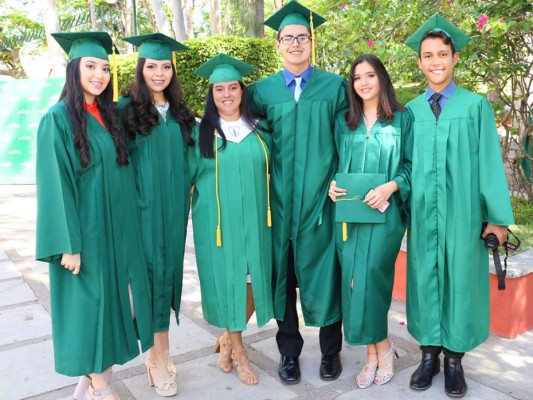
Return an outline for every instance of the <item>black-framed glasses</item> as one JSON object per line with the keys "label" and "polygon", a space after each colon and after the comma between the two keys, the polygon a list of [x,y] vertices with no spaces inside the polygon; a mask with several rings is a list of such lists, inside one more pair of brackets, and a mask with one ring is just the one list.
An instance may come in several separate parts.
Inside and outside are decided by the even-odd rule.
{"label": "black-framed glasses", "polygon": [[293,44],[296,39],[299,44],[308,44],[311,38],[309,35],[302,34],[297,36],[287,35],[280,38],[279,41],[285,45],[289,46]]}

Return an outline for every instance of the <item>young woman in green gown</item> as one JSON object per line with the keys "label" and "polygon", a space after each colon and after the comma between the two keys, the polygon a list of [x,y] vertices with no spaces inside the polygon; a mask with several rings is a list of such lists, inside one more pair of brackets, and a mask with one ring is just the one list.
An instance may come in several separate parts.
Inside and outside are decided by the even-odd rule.
{"label": "young woman in green gown", "polygon": [[266,324],[273,316],[272,293],[272,268],[268,172],[269,154],[269,135],[262,130],[252,110],[251,101],[246,88],[242,82],[242,76],[256,68],[223,54],[219,54],[200,67],[196,73],[209,79],[210,84],[203,119],[193,133],[197,145],[189,150],[189,165],[194,186],[192,202],[192,213],[196,256],[201,288],[203,315],[208,323],[227,330],[217,341],[215,351],[220,351],[218,366],[224,372],[231,373],[233,361],[241,381],[249,385],[258,384],[258,378],[251,365],[242,340],[242,332],[255,309],[258,326]]}
{"label": "young woman in green gown", "polygon": [[[390,78],[382,62],[375,55],[363,54],[356,59],[352,66],[348,87],[349,111],[338,115],[336,120],[335,135],[339,158],[339,171],[354,179],[354,188],[360,185],[359,180],[378,173],[384,178],[361,200],[368,205],[368,214],[380,215],[378,210],[387,202],[391,203],[385,211],[384,223],[337,223],[337,247],[342,269],[342,299],[345,340],[350,345],[367,344],[367,363],[356,379],[357,386],[364,389],[374,383],[380,385],[389,381],[393,375],[393,357],[396,351],[394,342],[388,338],[387,314],[391,303],[395,262],[407,224],[405,205],[410,193],[411,153],[411,115],[397,102]],[[352,197],[352,193],[347,196],[346,187],[337,187],[337,181],[331,181],[329,197],[336,203]]]}
{"label": "young woman in green gown", "polygon": [[112,51],[111,37],[103,32],[54,33],[52,35],[69,54],[65,85],[59,101],[41,119],[37,136],[37,218],[36,259],[49,263],[52,324],[56,372],[70,376],[83,375],[74,395],[74,399],[117,400],[110,387],[111,365],[126,363],[139,354],[139,338],[144,352],[151,347],[153,330],[147,274],[142,251],[133,171],[128,162],[126,145],[119,125],[116,108],[112,101],[113,93],[110,81],[110,66],[107,55]]}
{"label": "young woman in green gown", "polygon": [[182,288],[185,242],[190,203],[190,181],[186,159],[187,147],[193,143],[190,135],[196,119],[187,107],[172,59],[172,52],[187,48],[180,43],[162,33],[152,33],[123,39],[137,46],[139,54],[134,81],[119,102],[122,122],[128,135],[127,145],[135,174],[141,218],[143,247],[147,265],[152,296],[152,310],[154,321],[154,343],[145,362],[150,382],[160,396],[172,396],[177,393],[176,372],[170,357],[169,346],[169,330],[171,307],[178,322]]}

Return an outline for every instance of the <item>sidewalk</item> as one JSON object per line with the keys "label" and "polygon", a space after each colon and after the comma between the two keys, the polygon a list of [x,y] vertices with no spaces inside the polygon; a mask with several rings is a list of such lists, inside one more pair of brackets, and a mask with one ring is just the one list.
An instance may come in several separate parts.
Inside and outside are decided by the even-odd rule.
{"label": "sidewalk", "polygon": [[[191,231],[189,227],[185,259],[184,284],[179,327],[172,322],[170,331],[171,355],[177,369],[178,394],[174,399],[277,399],[366,399],[431,400],[448,399],[443,390],[444,380],[442,372],[437,375],[431,388],[423,392],[416,392],[408,388],[409,378],[418,364],[420,356],[417,344],[406,330],[405,304],[394,300],[389,316],[390,334],[397,339],[400,358],[395,361],[395,375],[390,383],[361,390],[356,387],[354,377],[364,364],[366,353],[364,346],[352,347],[344,345],[341,355],[344,369],[339,379],[333,382],[322,382],[318,376],[320,357],[317,328],[303,328],[302,333],[305,340],[304,351],[300,359],[302,378],[301,384],[287,386],[280,383],[277,373],[279,356],[275,341],[276,325],[274,320],[259,330],[253,318],[245,335],[245,341],[249,346],[249,355],[261,382],[255,387],[246,386],[239,381],[236,372],[225,374],[217,369],[217,355],[212,353],[216,338],[223,331],[206,324],[202,318],[200,293]],[[35,236],[35,186],[4,186],[0,185],[0,400],[32,399],[70,399],[78,379],[56,374],[54,370],[49,300],[48,265],[34,260]],[[486,342],[466,355],[463,361],[469,387],[466,399],[533,399],[533,330],[511,340],[492,335]],[[122,399],[162,399],[149,387],[143,355],[114,369],[113,386]]]}

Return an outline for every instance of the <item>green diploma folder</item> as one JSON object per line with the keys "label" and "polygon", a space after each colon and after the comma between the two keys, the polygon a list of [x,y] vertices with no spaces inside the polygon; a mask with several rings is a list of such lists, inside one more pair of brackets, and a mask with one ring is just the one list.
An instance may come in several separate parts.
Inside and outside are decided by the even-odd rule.
{"label": "green diploma folder", "polygon": [[373,209],[363,202],[364,198],[368,191],[377,187],[385,183],[386,175],[384,174],[364,173],[336,173],[336,183],[337,187],[347,190],[347,195],[337,198],[336,205],[336,222],[359,223],[385,223],[385,214]]}

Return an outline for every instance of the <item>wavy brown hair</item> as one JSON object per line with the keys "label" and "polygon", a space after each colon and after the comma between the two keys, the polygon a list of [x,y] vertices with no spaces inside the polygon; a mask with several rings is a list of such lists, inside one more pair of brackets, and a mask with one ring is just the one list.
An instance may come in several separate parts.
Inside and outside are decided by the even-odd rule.
{"label": "wavy brown hair", "polygon": [[[80,67],[82,58],[77,58],[68,63],[66,70],[66,80],[59,101],[64,99],[71,124],[74,143],[79,152],[81,165],[85,168],[89,163],[91,157],[87,134],[87,112],[84,107],[84,94],[80,79]],[[117,156],[116,160],[119,165],[124,165],[128,164],[128,156],[124,138],[120,127],[117,108],[113,101],[113,96],[112,85],[108,84],[104,90],[96,99],[102,119],[108,131],[112,136],[116,146]]]}
{"label": "wavy brown hair", "polygon": [[378,118],[382,121],[388,121],[392,120],[394,111],[402,111],[406,109],[397,101],[393,85],[390,77],[382,62],[377,56],[370,54],[361,54],[353,63],[350,70],[350,75],[347,89],[347,93],[349,101],[349,110],[345,115],[345,120],[349,128],[353,130],[357,128],[363,115],[363,100],[357,94],[354,88],[354,73],[356,66],[364,62],[369,63],[373,68],[378,78],[380,85],[380,90],[378,106]]}
{"label": "wavy brown hair", "polygon": [[[132,97],[132,101],[126,106],[123,121],[126,132],[131,139],[135,139],[137,134],[144,135],[149,135],[153,127],[157,125],[159,114],[153,104],[152,94],[146,83],[143,73],[143,69],[146,62],[146,58],[139,58],[137,64],[135,74],[135,80],[123,91],[123,95]],[[171,61],[173,74],[169,85],[164,89],[163,93],[169,104],[169,111],[173,118],[177,121],[180,126],[182,135],[185,141],[189,145],[195,144],[191,136],[191,131],[195,124],[195,118],[193,113],[185,104],[183,91],[177,77],[175,67]]]}

